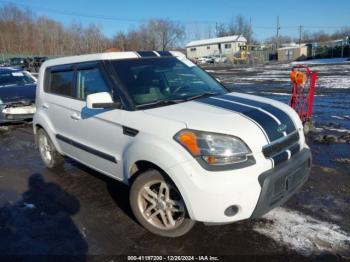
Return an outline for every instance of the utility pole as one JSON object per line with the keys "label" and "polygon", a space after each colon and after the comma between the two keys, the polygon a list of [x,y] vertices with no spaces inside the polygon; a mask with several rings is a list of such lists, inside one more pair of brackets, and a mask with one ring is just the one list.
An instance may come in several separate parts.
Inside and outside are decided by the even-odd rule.
{"label": "utility pole", "polygon": [[248,41],[248,45],[252,44],[251,43],[251,39],[252,25],[252,19],[250,15],[250,21],[249,19],[250,23],[250,29],[249,33],[250,35]]}
{"label": "utility pole", "polygon": [[276,53],[279,47],[279,33],[280,29],[279,20],[279,16],[277,16],[277,20],[276,35]]}
{"label": "utility pole", "polygon": [[299,27],[299,47],[301,45],[302,33],[302,28],[303,28],[301,24]]}

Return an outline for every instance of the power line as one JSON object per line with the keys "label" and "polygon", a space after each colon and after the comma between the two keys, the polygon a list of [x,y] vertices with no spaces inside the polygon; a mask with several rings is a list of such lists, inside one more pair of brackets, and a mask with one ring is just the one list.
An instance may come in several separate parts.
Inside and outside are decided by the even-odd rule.
{"label": "power line", "polygon": [[52,9],[50,8],[41,7],[33,5],[28,5],[20,3],[9,1],[0,0],[0,2],[17,5],[26,8],[30,8],[38,10],[42,10],[47,12],[59,14],[63,15],[79,17],[92,18],[106,20],[122,21],[129,22],[140,22],[143,20],[141,19],[122,18],[99,15],[92,15],[79,13],[65,10]]}
{"label": "power line", "polygon": [[[46,12],[59,14],[68,16],[79,17],[94,19],[106,20],[122,22],[132,22],[141,23],[151,18],[141,18],[139,19],[123,17],[119,17],[100,15],[95,15],[83,13],[68,11],[70,10],[61,10],[49,8],[33,5],[29,5],[17,2],[2,0],[0,2],[4,3],[17,5],[26,8],[37,10],[41,10]],[[211,24],[215,26],[217,23],[217,21],[205,20],[186,20],[181,23],[188,24]],[[328,25],[320,26],[314,26],[316,25],[308,26],[303,25],[303,28],[332,29],[339,29],[345,26],[326,26]],[[252,29],[259,29],[276,30],[276,27],[272,26],[259,26],[251,24]],[[283,26],[279,25],[279,30],[290,29],[297,29],[301,26],[295,26],[285,25]]]}
{"label": "power line", "polygon": [[[11,1],[0,0],[0,2],[5,3],[17,5],[22,7],[31,9],[40,10],[47,12],[70,16],[79,17],[90,18],[104,20],[109,20],[123,22],[136,22],[140,23],[145,21],[149,19],[150,18],[143,18],[139,19],[131,18],[116,17],[112,16],[96,15],[74,12],[67,10],[61,10],[49,8],[33,5],[29,5]],[[201,20],[203,21],[191,20],[187,20],[182,23],[189,24],[215,24],[216,22],[217,21]]]}

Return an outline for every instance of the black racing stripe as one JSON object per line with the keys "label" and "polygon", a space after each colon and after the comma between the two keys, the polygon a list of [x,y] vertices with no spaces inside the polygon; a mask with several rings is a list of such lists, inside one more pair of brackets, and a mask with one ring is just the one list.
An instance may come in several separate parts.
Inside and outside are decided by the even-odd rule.
{"label": "black racing stripe", "polygon": [[274,162],[274,166],[276,166],[281,163],[287,160],[288,160],[288,153],[285,151],[284,151],[280,153],[272,157],[272,158]]}
{"label": "black racing stripe", "polygon": [[161,56],[174,56],[168,51],[157,51],[157,53]]}
{"label": "black racing stripe", "polygon": [[300,146],[301,145],[298,144],[294,145],[289,149],[291,153],[291,157],[292,156],[299,152],[300,150]]}
{"label": "black racing stripe", "polygon": [[142,57],[157,57],[156,53],[155,53],[152,51],[138,51],[137,53]]}
{"label": "black racing stripe", "polygon": [[243,114],[244,115],[258,123],[264,130],[267,135],[269,140],[273,141],[282,137],[283,137],[283,134],[277,131],[278,123],[272,117],[265,113],[257,109],[225,101],[212,98],[208,97],[210,98],[205,98],[197,100],[196,101],[203,103],[212,105],[217,107],[226,109]]}
{"label": "black racing stripe", "polygon": [[294,124],[288,114],[276,107],[270,104],[254,100],[244,98],[231,95],[222,95],[221,98],[236,102],[242,103],[245,104],[252,106],[258,107],[270,113],[280,120],[281,123],[286,125],[287,126],[286,133],[289,134],[295,131],[295,127]]}
{"label": "black racing stripe", "polygon": [[78,142],[72,140],[66,137],[59,134],[56,134],[56,138],[64,142],[76,147],[89,153],[104,159],[112,162],[117,163],[117,161],[114,156],[110,155],[87,146]]}

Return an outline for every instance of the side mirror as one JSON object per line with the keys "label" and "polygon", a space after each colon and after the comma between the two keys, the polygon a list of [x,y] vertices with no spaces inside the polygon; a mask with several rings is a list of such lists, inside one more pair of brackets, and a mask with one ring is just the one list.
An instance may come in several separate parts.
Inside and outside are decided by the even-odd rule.
{"label": "side mirror", "polygon": [[121,103],[119,101],[117,102],[113,102],[113,100],[111,96],[108,92],[99,92],[101,93],[96,93],[88,95],[86,99],[86,107],[90,109],[116,109],[121,107]]}

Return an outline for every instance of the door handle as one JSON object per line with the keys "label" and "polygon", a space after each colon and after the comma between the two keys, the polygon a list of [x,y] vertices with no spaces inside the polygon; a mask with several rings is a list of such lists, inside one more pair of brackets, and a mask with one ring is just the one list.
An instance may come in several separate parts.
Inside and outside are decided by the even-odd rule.
{"label": "door handle", "polygon": [[81,120],[81,116],[79,114],[75,113],[70,116],[72,118],[70,119],[77,120]]}
{"label": "door handle", "polygon": [[42,104],[42,108],[47,109],[50,107],[46,104]]}

